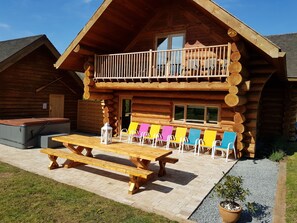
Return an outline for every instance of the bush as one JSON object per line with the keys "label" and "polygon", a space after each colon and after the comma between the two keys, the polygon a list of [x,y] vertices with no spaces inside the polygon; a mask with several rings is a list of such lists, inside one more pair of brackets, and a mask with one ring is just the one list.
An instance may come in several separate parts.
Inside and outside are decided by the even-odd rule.
{"label": "bush", "polygon": [[[277,160],[273,160],[275,156],[276,156],[280,157],[280,161],[286,154],[287,148],[288,148],[288,144],[287,140],[281,137],[277,137],[271,136],[272,137],[264,138],[259,138],[257,141],[257,158],[267,158],[275,161]],[[270,158],[271,156],[272,158],[272,159]]]}
{"label": "bush", "polygon": [[284,160],[283,159],[286,155],[286,153],[282,150],[276,150],[272,152],[269,157],[269,160],[276,162],[279,162],[280,160]]}

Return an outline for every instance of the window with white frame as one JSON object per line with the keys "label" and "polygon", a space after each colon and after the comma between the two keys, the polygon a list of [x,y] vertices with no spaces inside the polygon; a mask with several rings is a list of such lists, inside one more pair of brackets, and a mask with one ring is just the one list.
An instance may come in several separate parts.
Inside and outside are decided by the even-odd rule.
{"label": "window with white frame", "polygon": [[198,105],[194,104],[176,104],[174,105],[173,114],[173,121],[185,123],[202,124],[217,124],[219,120],[219,106]]}

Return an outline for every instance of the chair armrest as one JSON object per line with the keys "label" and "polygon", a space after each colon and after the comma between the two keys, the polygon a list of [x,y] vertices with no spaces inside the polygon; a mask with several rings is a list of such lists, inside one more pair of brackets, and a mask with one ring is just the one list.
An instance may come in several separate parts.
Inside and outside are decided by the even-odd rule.
{"label": "chair armrest", "polygon": [[121,128],[121,133],[124,132],[128,132],[128,129],[127,128],[123,128],[122,130]]}
{"label": "chair armrest", "polygon": [[217,145],[218,143],[220,146],[221,142],[220,140],[214,140],[212,144],[212,147],[216,147]]}
{"label": "chair armrest", "polygon": [[228,149],[232,149],[230,148],[235,149],[234,143],[232,142],[231,141],[228,145]]}

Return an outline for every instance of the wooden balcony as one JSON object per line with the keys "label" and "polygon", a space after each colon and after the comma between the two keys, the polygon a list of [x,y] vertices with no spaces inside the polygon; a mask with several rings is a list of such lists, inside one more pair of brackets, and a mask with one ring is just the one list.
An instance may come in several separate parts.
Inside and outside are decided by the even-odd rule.
{"label": "wooden balcony", "polygon": [[187,48],[170,50],[154,51],[152,50],[141,52],[101,55],[95,55],[95,64],[94,81],[99,82],[152,82],[181,81],[199,81],[199,79],[216,80],[221,80],[229,75],[228,67],[230,62],[230,44],[222,45],[203,47]]}

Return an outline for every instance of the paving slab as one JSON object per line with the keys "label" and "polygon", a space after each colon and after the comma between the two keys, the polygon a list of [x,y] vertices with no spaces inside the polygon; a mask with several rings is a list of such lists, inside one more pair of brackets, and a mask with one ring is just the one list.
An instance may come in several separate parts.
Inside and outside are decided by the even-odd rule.
{"label": "paving slab", "polygon": [[[139,192],[133,195],[128,195],[128,185],[129,177],[120,173],[108,171],[90,166],[81,166],[73,168],[60,168],[53,170],[48,170],[49,161],[48,156],[40,152],[40,148],[26,149],[20,149],[0,144],[0,161],[7,163],[25,170],[34,173],[50,178],[56,181],[77,187],[94,193],[107,198],[151,212],[163,215],[171,219],[182,221],[186,221],[207,195],[213,187],[223,176],[223,172],[228,172],[237,161],[231,160],[226,163],[224,158],[218,157],[212,159],[210,155],[203,154],[194,157],[193,152],[178,153],[176,149],[171,156],[178,158],[180,160],[175,164],[166,163],[166,169],[167,175],[163,177],[157,177],[159,166],[157,161],[150,164],[150,169],[155,172],[155,176],[145,185],[141,188]],[[122,163],[129,164],[128,157],[97,151],[92,153],[102,159],[111,160]],[[58,163],[63,163],[63,159],[58,158]],[[65,148],[60,149],[67,150]]]}

